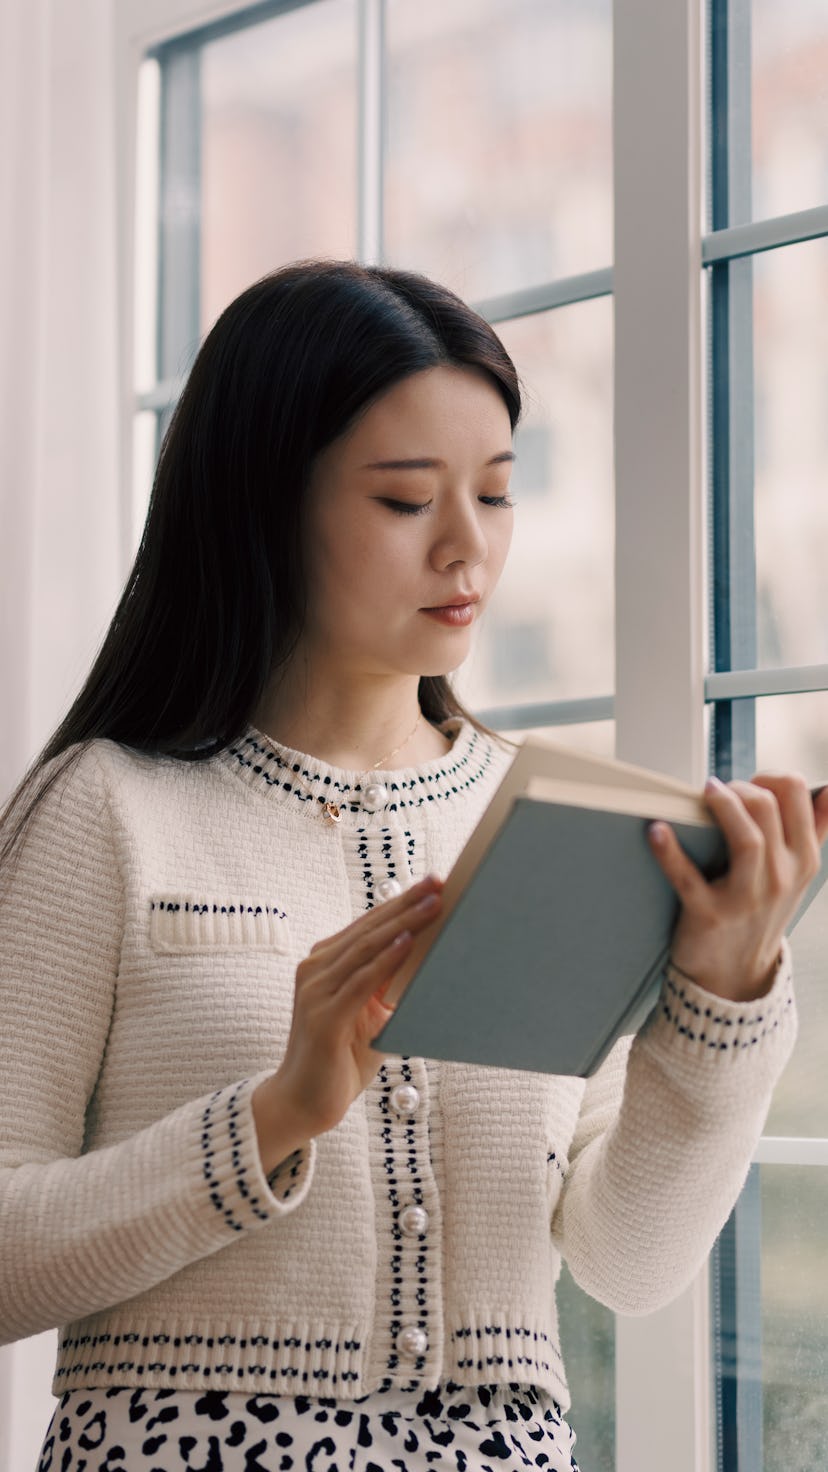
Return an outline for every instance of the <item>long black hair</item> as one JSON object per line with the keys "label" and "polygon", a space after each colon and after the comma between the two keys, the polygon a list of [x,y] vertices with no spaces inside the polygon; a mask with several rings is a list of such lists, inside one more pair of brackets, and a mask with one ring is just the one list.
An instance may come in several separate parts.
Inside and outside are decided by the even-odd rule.
{"label": "long black hair", "polygon": [[[521,392],[515,367],[492,327],[451,291],[416,273],[346,261],[295,262],[250,286],[224,310],[202,344],[162,444],[141,543],[107,634],[81,692],[6,807],[4,827],[14,829],[0,851],[5,857],[50,781],[36,781],[48,762],[96,738],[109,738],[137,750],[191,761],[209,758],[244,733],[274,671],[288,661],[301,633],[306,609],[301,533],[304,495],[315,456],[338,438],[379,395],[412,373],[442,365],[472,367],[484,373],[503,398],[514,430],[521,413]],[[420,705],[430,721],[468,715],[444,675],[420,679]],[[51,780],[64,768],[51,766]]]}

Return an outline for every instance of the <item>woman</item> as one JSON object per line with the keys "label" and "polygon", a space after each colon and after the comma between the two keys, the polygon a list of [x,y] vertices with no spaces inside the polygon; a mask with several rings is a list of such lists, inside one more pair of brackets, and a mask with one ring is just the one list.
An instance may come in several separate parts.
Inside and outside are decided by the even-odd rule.
{"label": "woman", "polygon": [[451,293],[409,272],[319,261],[294,265],[254,285],[226,310],[203,344],[162,450],[144,538],[120,605],[88,681],[11,814],[1,926],[3,980],[0,1328],[4,1342],[57,1325],[56,1410],[44,1440],[40,1468],[177,1469],[575,1467],[553,1298],[561,1254],[585,1289],[620,1312],[645,1312],[669,1300],[694,1276],[737,1196],[796,1028],[784,927],[814,870],[828,819],[797,778],[767,777],[708,790],[733,857],[727,878],[706,884],[665,828],[654,829],[653,849],[683,901],[659,1009],[589,1082],[381,1056],[371,1046],[388,1013],[382,996],[413,939],[439,913],[441,881],[505,772],[510,751],[467,716],[447,685],[503,567],[513,524],[508,478],[520,401],[515,369],[493,331]]}

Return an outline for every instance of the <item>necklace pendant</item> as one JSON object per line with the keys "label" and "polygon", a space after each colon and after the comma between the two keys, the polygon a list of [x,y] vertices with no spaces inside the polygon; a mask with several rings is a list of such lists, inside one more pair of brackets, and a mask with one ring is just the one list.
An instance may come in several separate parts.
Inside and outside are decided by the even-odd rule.
{"label": "necklace pendant", "polygon": [[324,817],[329,824],[334,825],[338,824],[341,820],[340,808],[334,802],[325,802],[323,809]]}

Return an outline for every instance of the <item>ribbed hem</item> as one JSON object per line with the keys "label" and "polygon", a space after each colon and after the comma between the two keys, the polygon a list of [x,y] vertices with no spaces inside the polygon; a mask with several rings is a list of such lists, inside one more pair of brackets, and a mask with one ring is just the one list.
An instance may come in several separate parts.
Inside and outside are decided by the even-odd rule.
{"label": "ribbed hem", "polygon": [[59,1330],[58,1355],[52,1390],[58,1396],[66,1389],[110,1385],[258,1391],[279,1394],[355,1395],[362,1392],[358,1387],[364,1337],[355,1325],[309,1322],[274,1325],[271,1320],[220,1323],[180,1319],[161,1332],[157,1320],[147,1321],[135,1316],[127,1304],[108,1314],[95,1316]]}
{"label": "ribbed hem", "polygon": [[493,1310],[489,1312],[478,1311],[447,1332],[444,1372],[450,1380],[464,1384],[485,1384],[506,1381],[535,1385],[550,1391],[564,1412],[569,1407],[570,1398],[563,1361],[556,1338],[557,1325],[528,1314],[523,1316]]}
{"label": "ribbed hem", "polygon": [[[264,1394],[335,1396],[349,1401],[381,1388],[375,1377],[367,1377],[368,1327],[355,1324],[311,1321],[274,1324],[272,1320],[211,1322],[183,1316],[168,1320],[162,1331],[157,1320],[136,1316],[125,1303],[116,1311],[87,1318],[60,1330],[52,1393],[59,1397],[65,1390],[111,1386],[230,1390]],[[381,1386],[428,1390],[448,1381],[457,1385],[530,1384],[550,1393],[564,1412],[571,1402],[556,1337],[556,1320],[494,1312],[460,1316],[444,1340],[442,1360],[412,1381],[410,1370],[383,1377]]]}

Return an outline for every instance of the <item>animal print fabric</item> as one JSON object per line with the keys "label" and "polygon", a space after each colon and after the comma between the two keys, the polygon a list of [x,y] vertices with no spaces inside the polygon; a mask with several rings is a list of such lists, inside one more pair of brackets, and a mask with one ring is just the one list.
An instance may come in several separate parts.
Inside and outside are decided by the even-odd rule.
{"label": "animal print fabric", "polygon": [[466,1387],[451,1385],[417,1395],[390,1389],[351,1401],[304,1397],[290,1398],[210,1390],[183,1392],[176,1389],[110,1388],[69,1390],[62,1395],[46,1432],[36,1472],[220,1472],[404,1472],[493,1472],[497,1469],[543,1468],[547,1472],[579,1472],[572,1451],[575,1436],[552,1397],[545,1391],[515,1384]]}

